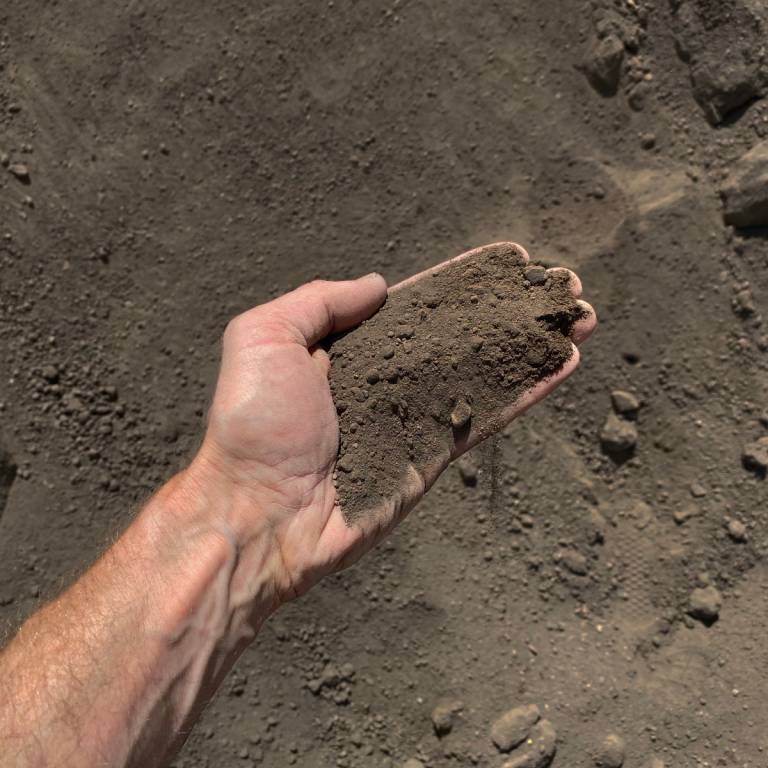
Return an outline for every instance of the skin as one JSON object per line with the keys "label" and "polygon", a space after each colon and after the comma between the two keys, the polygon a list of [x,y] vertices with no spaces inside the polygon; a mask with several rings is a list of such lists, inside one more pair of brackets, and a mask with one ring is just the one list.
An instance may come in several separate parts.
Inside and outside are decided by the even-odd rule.
{"label": "skin", "polygon": [[[174,757],[203,708],[243,650],[253,641],[264,621],[284,603],[302,594],[326,575],[351,565],[402,519],[452,460],[481,439],[476,432],[427,470],[411,469],[397,497],[385,500],[364,525],[348,526],[336,502],[332,479],[339,438],[337,419],[327,380],[330,360],[316,345],[328,334],[351,328],[375,312],[387,297],[385,279],[375,274],[353,281],[312,283],[234,318],[225,331],[220,375],[203,444],[190,466],[163,486],[109,551],[74,586],[30,618],[0,656],[0,763],[18,767],[164,766]],[[560,372],[499,413],[500,423],[510,422],[559,385],[578,366],[578,349]],[[575,345],[584,341],[595,327],[595,313],[584,303],[587,314],[572,333]],[[571,272],[572,291],[579,297],[582,284]]]}

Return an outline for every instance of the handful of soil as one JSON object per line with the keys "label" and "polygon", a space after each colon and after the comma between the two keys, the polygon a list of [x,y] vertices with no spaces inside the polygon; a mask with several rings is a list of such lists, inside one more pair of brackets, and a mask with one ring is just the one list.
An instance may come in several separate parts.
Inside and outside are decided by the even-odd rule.
{"label": "handful of soil", "polygon": [[397,493],[411,465],[422,471],[455,452],[455,446],[464,444],[470,432],[486,437],[503,427],[499,413],[540,381],[558,372],[574,353],[569,335],[583,311],[570,291],[568,273],[548,274],[544,268],[526,264],[521,248],[505,243],[482,248],[434,273],[393,288],[378,313],[353,330],[331,340],[328,345],[331,362],[330,385],[339,418],[340,448],[335,474],[338,499],[348,524],[380,506],[383,500]]}

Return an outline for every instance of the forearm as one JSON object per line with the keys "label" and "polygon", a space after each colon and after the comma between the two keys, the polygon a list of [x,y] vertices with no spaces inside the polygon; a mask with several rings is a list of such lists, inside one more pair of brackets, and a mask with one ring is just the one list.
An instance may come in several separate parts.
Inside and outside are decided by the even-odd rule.
{"label": "forearm", "polygon": [[276,600],[270,577],[272,552],[266,531],[243,541],[232,522],[231,507],[237,502],[227,490],[202,493],[188,473],[174,479],[154,497],[117,543],[66,593],[30,619],[0,657],[0,754],[16,766],[161,766],[183,740],[191,724],[223,676],[273,608]]}

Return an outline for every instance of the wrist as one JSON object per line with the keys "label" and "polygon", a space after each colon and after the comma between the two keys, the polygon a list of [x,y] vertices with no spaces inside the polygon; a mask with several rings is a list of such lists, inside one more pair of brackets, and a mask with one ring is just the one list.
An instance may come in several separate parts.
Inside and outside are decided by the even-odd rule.
{"label": "wrist", "polygon": [[[221,628],[220,643],[230,645],[253,636],[260,626],[279,605],[279,553],[275,553],[273,542],[264,514],[231,483],[208,467],[203,456],[197,456],[190,466],[175,476],[151,499],[136,522],[144,541],[142,548],[173,567],[174,577],[163,585],[168,593],[167,625],[174,633],[191,622],[200,623],[194,616],[202,612]],[[244,518],[249,520],[249,526],[242,525]]]}

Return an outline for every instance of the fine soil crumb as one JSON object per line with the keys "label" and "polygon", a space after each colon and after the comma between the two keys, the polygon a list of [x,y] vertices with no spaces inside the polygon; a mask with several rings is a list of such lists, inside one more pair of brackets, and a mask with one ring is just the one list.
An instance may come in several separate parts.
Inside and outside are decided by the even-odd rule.
{"label": "fine soil crumb", "polygon": [[551,274],[525,264],[521,249],[511,244],[499,244],[479,250],[474,256],[391,292],[381,311],[356,329],[329,342],[332,365],[330,383],[340,422],[340,447],[336,476],[338,497],[347,521],[351,523],[389,498],[396,498],[411,465],[422,472],[453,455],[454,448],[471,434],[484,438],[501,428],[500,409],[515,402],[538,382],[560,370],[574,352],[569,335],[583,311],[570,292],[567,273]]}

